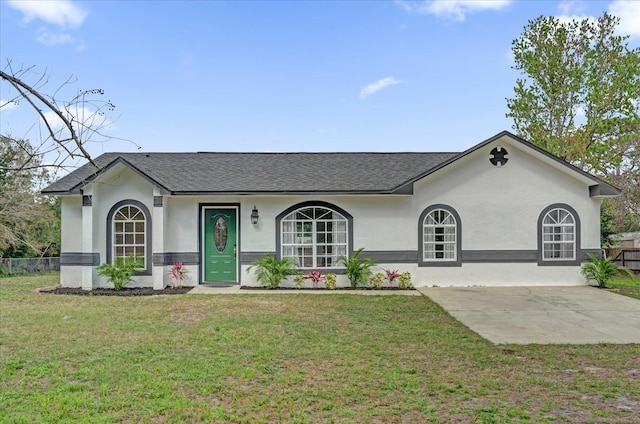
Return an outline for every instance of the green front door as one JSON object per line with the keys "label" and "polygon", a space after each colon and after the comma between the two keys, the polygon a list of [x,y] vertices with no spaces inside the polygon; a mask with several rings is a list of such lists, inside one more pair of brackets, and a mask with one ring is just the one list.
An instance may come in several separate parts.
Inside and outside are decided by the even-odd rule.
{"label": "green front door", "polygon": [[237,236],[236,209],[226,209],[204,208],[204,252],[203,265],[204,281],[214,281],[237,282]]}

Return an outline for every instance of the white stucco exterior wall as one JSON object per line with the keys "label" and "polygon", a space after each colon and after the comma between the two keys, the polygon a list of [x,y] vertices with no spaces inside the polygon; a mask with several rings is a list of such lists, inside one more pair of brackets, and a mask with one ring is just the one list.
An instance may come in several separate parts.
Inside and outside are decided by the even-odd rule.
{"label": "white stucco exterior wall", "polygon": [[74,235],[82,227],[82,200],[81,196],[70,196],[61,198],[61,250],[64,252],[82,252],[82,237],[78,237]]}
{"label": "white stucco exterior wall", "polygon": [[[82,196],[70,196],[61,198],[61,252],[78,253],[82,252]],[[75,288],[82,287],[82,278],[83,274],[82,267],[74,266],[61,265],[60,270],[60,278],[65,287],[73,287]]]}
{"label": "white stucco exterior wall", "polygon": [[[462,251],[538,251],[538,220],[543,209],[552,204],[567,204],[577,212],[580,223],[581,246],[576,248],[596,250],[600,248],[599,216],[600,200],[589,196],[589,184],[572,175],[534,157],[517,143],[501,140],[484,147],[439,171],[415,183],[413,196],[293,196],[277,198],[254,198],[263,218],[260,228],[243,233],[245,249],[260,251],[275,251],[275,239],[267,236],[275,233],[275,217],[286,208],[303,201],[322,200],[342,208],[353,216],[353,248],[365,247],[365,251],[416,251],[418,247],[418,219],[423,210],[432,205],[444,204],[456,209],[462,221]],[[585,284],[577,266],[540,266],[536,263],[464,263],[458,267],[423,267],[410,263],[380,264],[379,268],[409,270],[414,276],[414,285],[514,285]],[[510,160],[505,166],[498,168],[489,163],[489,151],[499,145],[508,150]],[[243,275],[243,284],[257,284],[251,276]]]}
{"label": "white stucco exterior wall", "polygon": [[[599,250],[599,215],[600,199],[589,197],[589,184],[593,182],[542,157],[518,142],[505,137],[481,148],[415,183],[413,195],[349,195],[171,196],[164,193],[162,207],[154,207],[154,196],[160,195],[157,187],[140,175],[123,165],[116,166],[85,188],[93,199],[91,248],[105,263],[107,256],[107,215],[112,206],[123,200],[134,199],[146,205],[152,219],[153,253],[189,255],[199,260],[200,221],[201,205],[237,205],[239,213],[239,258],[276,252],[276,217],[289,207],[306,201],[323,201],[343,209],[353,217],[353,250],[364,246],[365,252],[420,254],[418,243],[420,214],[430,205],[443,204],[455,209],[461,220],[461,252],[523,251],[534,252],[538,249],[538,219],[543,209],[553,204],[567,204],[577,211],[580,222],[581,249]],[[585,284],[577,266],[539,266],[536,262],[517,263],[464,262],[459,266],[420,266],[416,262],[383,263],[375,270],[396,269],[413,273],[415,285],[512,285]],[[83,248],[81,196],[65,197],[62,202],[63,252],[81,252]],[[489,151],[498,144],[509,151],[509,162],[499,169],[489,162]],[[63,267],[61,278],[65,286],[80,285],[82,278],[77,267]],[[155,266],[155,287],[170,284],[169,266]],[[247,260],[241,265],[238,277],[242,285],[258,285],[253,276],[246,273]],[[199,263],[186,264],[191,278],[187,285],[198,284],[200,276]],[[136,276],[136,286],[154,286],[154,276]],[[254,205],[258,208],[260,217],[258,225],[251,225],[250,215]],[[106,281],[93,272],[93,287],[108,285]],[[339,284],[348,285],[346,278],[340,275]]]}
{"label": "white stucco exterior wall", "polygon": [[[97,235],[94,239],[94,250],[100,253],[100,262],[104,263],[107,259],[107,218],[109,211],[116,203],[127,200],[136,200],[142,203],[147,209],[150,215],[145,218],[152,220],[152,232],[146,235],[153,237],[153,213],[154,209],[153,202],[154,186],[148,181],[132,170],[123,165],[118,165],[92,185],[94,212],[94,220],[98,223],[95,231]],[[133,286],[146,287],[153,287],[153,280],[152,275],[136,276]],[[100,287],[111,286],[104,277],[97,276],[95,286]],[[148,245],[146,249],[153,247]]]}

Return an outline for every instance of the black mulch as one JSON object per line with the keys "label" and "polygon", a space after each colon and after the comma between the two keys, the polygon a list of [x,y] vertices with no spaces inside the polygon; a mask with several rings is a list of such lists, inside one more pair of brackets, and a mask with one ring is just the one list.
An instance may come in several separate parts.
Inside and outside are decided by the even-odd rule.
{"label": "black mulch", "polygon": [[[382,290],[387,291],[400,291],[415,290],[415,288],[400,288],[396,286],[392,287],[385,286],[379,288],[369,287],[371,286],[353,288],[349,286],[342,287],[337,287],[331,291],[342,291],[365,290],[378,291]],[[321,286],[316,288],[312,287],[304,287],[300,288],[294,287],[278,287],[274,290],[293,290],[297,291],[314,290],[329,290],[324,287],[325,286]],[[269,288],[262,286],[241,286],[240,289],[243,290],[264,290]]]}
{"label": "black mulch", "polygon": [[[48,288],[37,290],[41,293],[46,293],[64,295],[97,296],[142,296],[165,295],[186,294],[194,288],[192,287],[173,288],[167,287],[162,290],[155,290],[152,288],[124,288],[117,291],[111,288],[98,288],[90,290],[84,290],[80,288],[66,288],[58,287],[56,288]],[[359,287],[358,290],[388,290],[401,291],[414,289],[404,289],[396,287],[384,287],[377,289],[369,287]],[[299,291],[312,290],[317,290],[309,287],[301,288],[296,288],[290,287],[282,288],[280,287],[276,290],[295,290]],[[264,287],[252,287],[242,286],[241,289],[249,291],[252,290],[264,290]],[[335,289],[337,291],[344,291],[355,290],[350,287],[340,287]]]}
{"label": "black mulch", "polygon": [[61,294],[68,295],[97,296],[141,296],[164,295],[184,294],[189,292],[193,287],[174,288],[168,287],[162,290],[155,290],[152,288],[124,288],[120,290],[116,290],[107,288],[98,288],[91,290],[84,290],[80,288],[56,288],[52,290],[42,290],[41,293]]}

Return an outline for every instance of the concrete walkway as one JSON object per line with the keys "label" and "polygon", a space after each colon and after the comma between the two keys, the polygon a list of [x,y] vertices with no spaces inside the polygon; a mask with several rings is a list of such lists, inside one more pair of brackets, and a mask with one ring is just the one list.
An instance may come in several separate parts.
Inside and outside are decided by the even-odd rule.
{"label": "concrete walkway", "polygon": [[228,287],[215,287],[200,285],[189,291],[189,294],[320,294],[324,295],[339,294],[362,295],[392,295],[415,296],[423,296],[418,290],[332,290],[321,289],[315,290],[307,289],[303,290],[281,289],[240,289],[239,285]]}
{"label": "concrete walkway", "polygon": [[439,304],[453,316],[481,336],[497,344],[583,344],[614,343],[619,344],[640,343],[640,300],[634,299],[588,286],[575,286],[571,287],[475,287],[453,288],[419,288],[418,290]]}

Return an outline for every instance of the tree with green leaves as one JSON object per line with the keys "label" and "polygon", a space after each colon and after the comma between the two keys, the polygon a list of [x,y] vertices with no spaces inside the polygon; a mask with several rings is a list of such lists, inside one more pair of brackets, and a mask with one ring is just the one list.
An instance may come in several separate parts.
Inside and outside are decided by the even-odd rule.
{"label": "tree with green leaves", "polygon": [[[0,256],[21,257],[27,256],[56,255],[59,249],[60,237],[59,202],[40,195],[39,191],[49,180],[50,175],[47,169],[41,167],[40,159],[33,153],[33,146],[27,141],[0,135]],[[20,172],[12,171],[18,167],[24,168]]]}
{"label": "tree with green leaves", "polygon": [[618,18],[606,13],[596,20],[586,19],[565,22],[550,16],[541,16],[529,22],[519,37],[513,41],[514,68],[523,74],[516,81],[513,98],[507,98],[508,116],[514,120],[513,127],[520,136],[584,170],[595,174],[621,187],[623,191],[621,198],[613,201],[614,220],[617,230],[624,231],[624,223],[634,211],[629,209],[637,200],[637,182],[640,178],[640,165],[638,159],[640,136],[640,49],[628,47],[628,36],[616,35],[615,30],[619,22]]}

